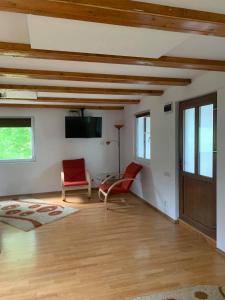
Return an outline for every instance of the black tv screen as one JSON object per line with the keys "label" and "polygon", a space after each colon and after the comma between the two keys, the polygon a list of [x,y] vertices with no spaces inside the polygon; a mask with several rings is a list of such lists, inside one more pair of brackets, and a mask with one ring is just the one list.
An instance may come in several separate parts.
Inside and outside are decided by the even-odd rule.
{"label": "black tv screen", "polygon": [[98,138],[102,137],[102,118],[100,117],[66,117],[65,120],[65,132],[66,138]]}

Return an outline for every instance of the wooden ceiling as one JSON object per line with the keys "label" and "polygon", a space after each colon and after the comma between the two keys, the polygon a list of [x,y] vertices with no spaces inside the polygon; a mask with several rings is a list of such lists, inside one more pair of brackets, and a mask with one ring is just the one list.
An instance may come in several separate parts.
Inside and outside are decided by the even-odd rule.
{"label": "wooden ceiling", "polygon": [[0,0],[0,10],[4,11],[38,15],[61,18],[84,21],[126,26],[158,29],[163,30],[179,32],[185,32],[204,35],[225,36],[225,22],[224,15],[215,13],[199,11],[181,8],[172,7],[155,4],[126,0],[114,1],[116,0],[79,0],[81,1],[61,0]]}
{"label": "wooden ceiling", "polygon": [[[8,92],[12,91],[37,93],[36,103],[10,103],[11,100],[20,101],[19,99],[1,96],[0,106],[4,107],[8,105],[16,107],[20,105],[24,107],[56,107],[79,108],[79,104],[85,103],[90,109],[111,109],[123,109],[123,106],[116,105],[138,104],[143,96],[161,96],[164,92],[164,86],[185,86],[191,84],[192,79],[188,77],[160,76],[153,76],[136,74],[132,75],[117,73],[88,72],[42,69],[34,68],[30,67],[0,67],[0,79],[7,79],[10,83],[0,83],[0,92]],[[0,0],[0,11],[29,14],[100,23],[123,26],[157,29],[168,31],[188,33],[221,37],[225,37],[225,15],[182,8],[178,8],[149,3],[126,0],[81,0],[77,1],[65,0]],[[4,57],[48,60],[120,65],[168,68],[208,71],[225,71],[225,61],[181,56],[162,56],[158,58],[114,55],[94,53],[88,53],[35,49],[29,44],[0,41],[0,56]],[[9,81],[16,79],[21,80],[26,79],[32,81],[28,84],[16,84]],[[58,93],[69,94],[89,94],[84,98],[74,95],[70,98],[62,96]],[[88,87],[70,86],[69,82],[85,82]],[[107,84],[106,87],[89,87],[89,83],[96,83]],[[56,93],[56,96],[39,96],[39,92]],[[54,81],[69,81],[62,86],[55,85]],[[106,95],[104,99],[100,97],[96,99],[89,97],[89,95]],[[89,106],[89,104],[111,104],[115,106]],[[119,99],[115,98],[109,99],[112,95],[117,96],[126,96],[126,99]],[[117,88],[108,88],[109,84],[122,84]],[[44,80],[44,84],[35,84],[33,80]],[[35,101],[31,98],[24,97],[24,101]],[[159,89],[150,87],[152,85],[159,86]],[[128,84],[132,88],[123,88]],[[135,95],[140,99],[131,99]],[[144,89],[141,85],[145,85]]]}

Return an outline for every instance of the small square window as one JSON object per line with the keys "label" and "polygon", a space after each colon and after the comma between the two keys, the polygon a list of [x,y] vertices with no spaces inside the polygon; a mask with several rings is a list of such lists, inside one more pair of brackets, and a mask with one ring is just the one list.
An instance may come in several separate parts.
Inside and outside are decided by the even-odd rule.
{"label": "small square window", "polygon": [[33,139],[33,135],[32,118],[21,118],[0,118],[0,161],[14,161],[25,160],[29,161],[34,159]]}
{"label": "small square window", "polygon": [[150,112],[144,112],[146,113],[138,114],[136,116],[136,157],[139,158],[143,159],[150,160],[151,156],[151,121]]}

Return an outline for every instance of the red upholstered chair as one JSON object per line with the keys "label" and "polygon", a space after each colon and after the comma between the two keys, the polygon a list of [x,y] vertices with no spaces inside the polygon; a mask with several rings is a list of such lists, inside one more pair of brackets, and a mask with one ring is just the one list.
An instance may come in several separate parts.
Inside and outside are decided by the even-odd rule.
{"label": "red upholstered chair", "polygon": [[121,179],[118,180],[113,183],[110,184],[109,181],[112,180],[113,175],[108,177],[103,181],[99,187],[99,197],[101,201],[102,199],[107,207],[107,202],[110,194],[121,194],[128,193],[130,189],[132,184],[136,177],[138,173],[142,170],[143,166],[139,164],[132,162],[132,163],[128,165]]}
{"label": "red upholstered chair", "polygon": [[63,201],[66,197],[66,191],[69,190],[73,190],[88,189],[88,196],[90,199],[91,195],[91,179],[89,173],[85,168],[85,160],[83,159],[78,159],[74,160],[63,160],[63,170],[61,173],[62,196]]}

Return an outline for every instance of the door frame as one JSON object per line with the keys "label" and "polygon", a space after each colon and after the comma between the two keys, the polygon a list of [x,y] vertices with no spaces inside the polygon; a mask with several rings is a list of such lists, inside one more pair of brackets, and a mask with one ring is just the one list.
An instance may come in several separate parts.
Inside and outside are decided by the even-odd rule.
{"label": "door frame", "polygon": [[[188,173],[183,171],[183,133],[184,125],[182,121],[183,120],[182,111],[185,109],[198,106],[198,107],[209,104],[215,101],[215,107],[213,116],[213,120],[215,133],[213,139],[213,178],[206,177],[201,175],[197,175],[198,178],[202,180],[207,182],[211,182],[214,184],[215,194],[216,214],[217,212],[217,91],[209,94],[188,99],[179,102],[179,106],[178,127],[179,127],[178,134],[178,148],[179,146],[178,155],[179,162],[178,165],[179,189],[179,217],[181,219],[202,232],[216,239],[216,231],[214,237],[204,229],[206,228],[193,220],[191,221],[186,219],[183,213],[184,208],[182,199],[183,193],[182,175],[193,177],[197,179],[195,174]],[[198,158],[199,152],[198,145],[199,133],[198,126],[196,126],[195,131],[195,173],[198,173]],[[196,109],[195,114],[195,119],[199,125],[199,116],[198,109]],[[217,221],[217,215],[216,217],[216,223]]]}

